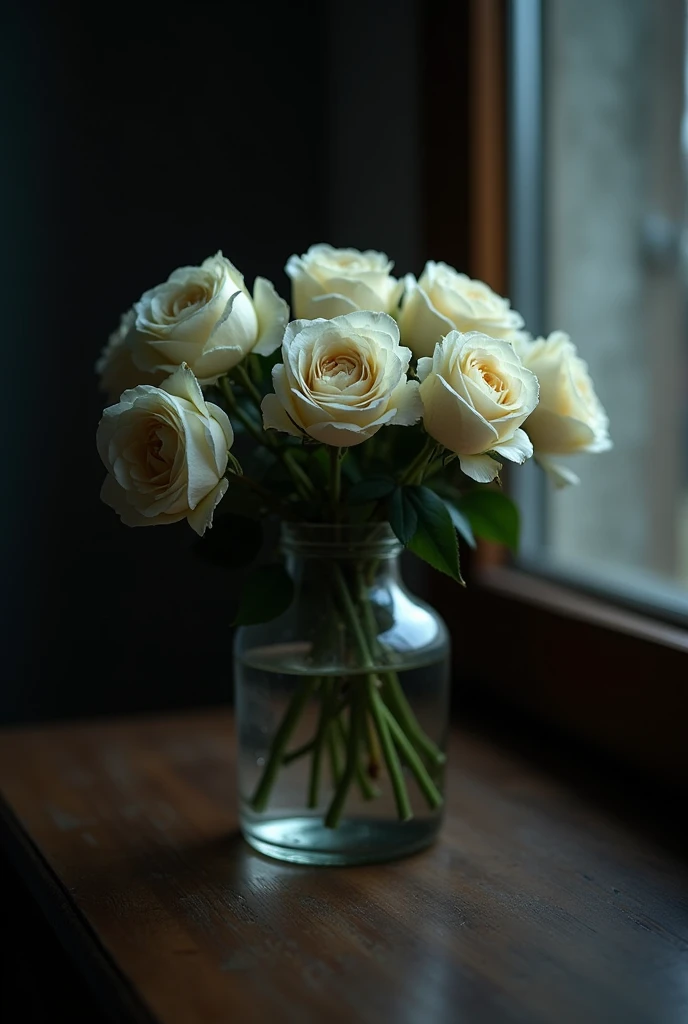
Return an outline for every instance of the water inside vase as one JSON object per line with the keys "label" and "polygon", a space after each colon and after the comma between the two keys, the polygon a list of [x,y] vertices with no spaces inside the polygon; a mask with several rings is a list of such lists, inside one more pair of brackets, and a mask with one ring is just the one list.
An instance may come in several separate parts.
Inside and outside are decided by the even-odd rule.
{"label": "water inside vase", "polygon": [[[307,754],[279,766],[264,810],[257,811],[250,805],[265,770],[273,740],[296,690],[309,676],[335,689],[345,701],[348,688],[360,683],[360,674],[337,670],[304,672],[302,652],[297,645],[275,645],[244,651],[236,663],[236,687],[239,759],[238,765],[242,829],[248,842],[263,853],[291,862],[317,864],[348,864],[390,860],[423,848],[433,841],[442,820],[442,808],[431,809],[410,769],[402,767],[413,815],[412,819],[400,822],[391,785],[383,763],[368,778],[368,800],[359,779],[350,788],[338,827],[328,828],[324,820],[334,795],[336,774],[347,754],[343,745],[339,752],[339,764],[329,748],[323,752],[315,806],[308,807],[312,757]],[[444,750],[447,724],[447,657],[403,662],[379,667],[380,673],[394,671],[421,728],[434,743]],[[306,702],[290,737],[287,753],[296,752],[312,740],[317,730],[320,702],[317,689]],[[443,767],[432,768],[434,782],[442,789]],[[370,786],[378,792],[370,799]]]}

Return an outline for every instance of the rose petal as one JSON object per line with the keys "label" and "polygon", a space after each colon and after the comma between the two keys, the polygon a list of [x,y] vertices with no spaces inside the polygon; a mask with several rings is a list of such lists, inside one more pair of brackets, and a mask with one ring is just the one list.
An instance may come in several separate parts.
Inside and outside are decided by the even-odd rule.
{"label": "rose petal", "polygon": [[591,426],[577,419],[556,413],[545,408],[538,407],[527,419],[526,427],[535,449],[542,454],[568,454],[585,451],[595,443],[595,433]]}
{"label": "rose petal", "polygon": [[239,346],[218,346],[207,351],[194,362],[194,371],[201,385],[205,386],[215,383],[220,376],[229,372],[242,361],[246,354],[245,350]]}
{"label": "rose petal", "polygon": [[229,484],[227,478],[222,478],[217,485],[188,515],[188,520],[189,524],[199,536],[203,536],[206,530],[212,527],[213,515],[215,509],[227,490]]}
{"label": "rose petal", "polygon": [[265,429],[274,429],[280,431],[285,432],[294,436],[303,436],[302,432],[297,428],[290,418],[280,400],[276,394],[268,394],[263,399],[261,407],[263,418],[263,425]]}
{"label": "rose petal", "polygon": [[218,474],[214,451],[214,445],[207,433],[207,420],[197,414],[184,411],[182,415],[182,425],[186,456],[186,473],[187,477],[186,498],[189,509],[194,509],[217,482]]}
{"label": "rose petal", "polygon": [[[234,432],[229,418],[223,409],[211,402],[207,402],[206,406],[208,414],[219,426],[222,432],[227,450],[230,450],[234,442]],[[224,473],[224,466],[221,472]]]}
{"label": "rose petal", "polygon": [[507,441],[503,441],[499,444],[494,446],[493,450],[502,457],[518,464],[522,464],[533,455],[533,446],[528,436],[525,431],[519,428],[515,430],[512,438]]}
{"label": "rose petal", "polygon": [[391,422],[395,414],[395,410],[390,410],[374,422],[363,428],[351,423],[335,422],[329,422],[315,423],[308,427],[307,431],[310,436],[324,444],[337,447],[348,447],[358,445],[372,436],[384,425]]}
{"label": "rose petal", "polygon": [[289,306],[277,293],[272,283],[264,277],[257,277],[254,284],[254,292],[253,299],[258,321],[258,338],[253,348],[257,354],[266,356],[272,354],[281,344],[286,326],[289,320]]}
{"label": "rose petal", "polygon": [[402,336],[417,358],[432,356],[437,342],[455,328],[453,322],[436,310],[426,294],[411,275],[406,276],[406,293],[399,317],[399,322]]}
{"label": "rose petal", "polygon": [[488,422],[457,394],[451,388],[443,378],[433,374],[421,385],[420,392],[424,408],[424,424],[428,433],[446,448],[458,454],[479,454],[491,449],[498,440],[498,434],[494,427]]}
{"label": "rose petal", "polygon": [[546,456],[538,455],[535,459],[545,472],[546,472],[557,488],[563,488],[570,485],[578,485],[581,479],[572,471],[567,467],[559,463],[553,461]]}
{"label": "rose petal", "polygon": [[410,426],[417,422],[423,416],[423,405],[420,393],[420,384],[416,381],[404,381],[397,386],[390,396],[390,406],[396,409],[395,416],[391,422],[398,426]]}
{"label": "rose petal", "polygon": [[122,489],[111,476],[107,476],[102,486],[100,494],[101,500],[115,511],[124,525],[132,527],[138,527],[169,524],[180,521],[186,517],[184,512],[174,515],[162,515],[155,518],[150,518],[142,515],[127,501],[127,492]]}
{"label": "rose petal", "polygon": [[201,389],[195,376],[187,364],[183,363],[176,371],[163,382],[160,389],[171,395],[189,401],[194,408],[203,416],[207,416],[207,407]]}
{"label": "rose petal", "polygon": [[306,312],[310,312],[313,317],[331,319],[355,311],[359,308],[354,300],[340,293],[327,292],[313,297],[306,308]]}
{"label": "rose petal", "polygon": [[463,473],[478,483],[489,483],[497,477],[501,468],[500,463],[486,455],[474,455],[472,456],[460,456],[459,459],[461,469]]}

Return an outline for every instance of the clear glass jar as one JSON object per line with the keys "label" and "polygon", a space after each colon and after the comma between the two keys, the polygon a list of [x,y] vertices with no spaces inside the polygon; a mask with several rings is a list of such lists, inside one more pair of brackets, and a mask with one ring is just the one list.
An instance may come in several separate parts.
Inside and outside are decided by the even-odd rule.
{"label": "clear glass jar", "polygon": [[240,628],[235,637],[235,673],[241,827],[246,840],[263,854],[289,861],[312,864],[352,864],[388,860],[412,853],[432,843],[441,824],[444,756],[448,722],[449,639],[443,620],[431,607],[409,594],[398,573],[401,546],[387,524],[345,525],[283,524],[282,546],[296,591],[289,611],[267,624]]}

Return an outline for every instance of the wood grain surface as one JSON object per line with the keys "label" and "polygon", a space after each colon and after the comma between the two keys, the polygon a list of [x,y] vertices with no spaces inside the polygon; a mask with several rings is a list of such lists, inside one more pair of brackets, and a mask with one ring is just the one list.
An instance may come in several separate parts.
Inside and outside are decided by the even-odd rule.
{"label": "wood grain surface", "polygon": [[394,864],[352,869],[308,868],[270,861],[249,849],[238,836],[234,783],[234,740],[230,714],[221,712],[0,733],[0,790],[4,798],[2,840],[86,978],[120,1019],[178,1024],[355,1022],[405,1024],[464,1022],[483,1024],[675,1024],[688,1018],[688,869],[676,854],[557,780],[474,735],[457,730],[451,752],[448,817],[440,842],[427,852]]}

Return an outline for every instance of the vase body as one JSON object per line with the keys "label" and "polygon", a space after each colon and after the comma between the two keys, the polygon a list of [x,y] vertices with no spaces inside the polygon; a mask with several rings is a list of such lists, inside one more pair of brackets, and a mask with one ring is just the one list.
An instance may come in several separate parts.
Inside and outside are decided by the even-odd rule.
{"label": "vase body", "polygon": [[449,678],[449,641],[443,621],[431,607],[412,596],[401,581],[399,566],[400,545],[386,523],[350,526],[284,524],[281,542],[294,586],[294,598],[287,612],[267,624],[239,628],[235,638],[235,682],[241,831],[249,843],[264,854],[293,862],[316,864],[357,864],[393,859],[419,850],[433,842],[442,821],[444,761],[448,722]]}

